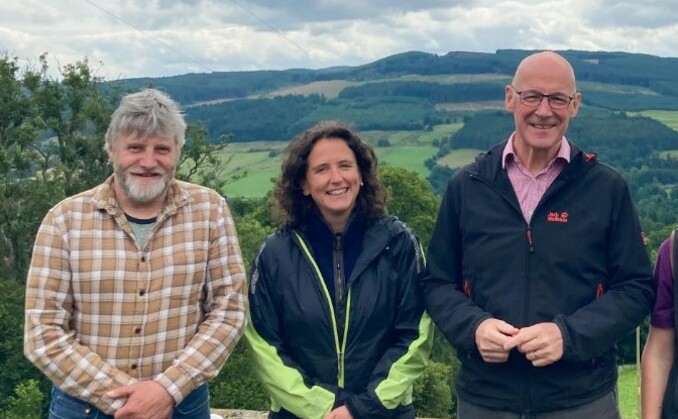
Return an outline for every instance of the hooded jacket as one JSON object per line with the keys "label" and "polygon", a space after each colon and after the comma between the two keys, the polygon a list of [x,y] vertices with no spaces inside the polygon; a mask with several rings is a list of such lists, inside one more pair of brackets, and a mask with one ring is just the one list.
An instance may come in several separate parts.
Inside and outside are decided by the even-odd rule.
{"label": "hooded jacket", "polygon": [[[627,185],[618,173],[572,145],[570,161],[542,197],[529,224],[522,215],[519,203],[501,161],[506,141],[478,157],[474,163],[458,171],[449,181],[429,246],[427,268],[420,278],[426,307],[433,320],[456,349],[462,365],[457,378],[457,393],[464,400],[488,408],[516,412],[540,412],[567,409],[596,400],[615,388],[617,376],[614,347],[616,342],[634,329],[649,312],[654,297],[650,263]],[[475,333],[479,324],[489,318],[501,319],[518,328],[545,322],[555,322],[562,333],[564,351],[561,360],[544,367],[535,367],[520,353],[514,349],[505,363],[485,363],[475,345]]]}
{"label": "hooded jacket", "polygon": [[251,350],[257,374],[271,397],[271,417],[322,418],[337,406],[346,405],[354,418],[381,417],[414,418],[412,403],[412,386],[414,379],[422,373],[429,356],[432,339],[432,323],[423,309],[423,304],[416,282],[416,276],[423,267],[423,259],[418,242],[410,230],[394,217],[387,217],[368,225],[362,239],[362,249],[346,282],[346,291],[336,310],[327,285],[334,282],[325,280],[308,241],[309,231],[304,227],[297,230],[292,229],[267,237],[255,260],[249,286],[250,312],[246,338]]}

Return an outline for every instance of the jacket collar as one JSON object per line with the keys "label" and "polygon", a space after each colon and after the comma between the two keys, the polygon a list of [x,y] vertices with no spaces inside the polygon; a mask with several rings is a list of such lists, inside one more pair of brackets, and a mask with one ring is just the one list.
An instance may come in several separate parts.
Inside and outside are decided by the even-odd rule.
{"label": "jacket collar", "polygon": [[[492,182],[501,182],[501,179],[507,179],[506,173],[503,167],[503,152],[509,139],[494,146],[484,153],[479,154],[476,158],[475,162],[465,168],[471,174],[485,179]],[[570,141],[570,161],[565,167],[558,178],[568,180],[581,174],[597,163],[597,156],[593,154],[584,153],[578,146]]]}

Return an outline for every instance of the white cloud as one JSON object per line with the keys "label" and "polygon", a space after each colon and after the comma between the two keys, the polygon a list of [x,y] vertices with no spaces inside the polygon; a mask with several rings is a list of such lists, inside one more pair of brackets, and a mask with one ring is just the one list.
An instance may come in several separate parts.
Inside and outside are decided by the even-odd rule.
{"label": "white cloud", "polygon": [[105,78],[160,76],[196,72],[304,68],[363,64],[393,54],[414,50],[443,54],[455,50],[489,52],[499,49],[577,49],[639,52],[666,56],[675,55],[678,35],[678,11],[673,5],[674,0],[646,0],[642,6],[635,2],[606,0],[418,0],[287,0],[169,0],[104,2],[100,0],[4,1],[0,4],[0,50],[33,62],[43,52],[49,52],[50,63],[68,64],[87,57],[92,64],[103,63],[97,72]]}

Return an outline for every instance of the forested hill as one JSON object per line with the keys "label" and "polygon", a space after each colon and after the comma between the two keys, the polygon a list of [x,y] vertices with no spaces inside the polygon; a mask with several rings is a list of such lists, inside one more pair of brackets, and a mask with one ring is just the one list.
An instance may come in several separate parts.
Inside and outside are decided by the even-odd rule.
{"label": "forested hill", "polygon": [[[321,70],[293,69],[281,71],[220,72],[169,77],[120,80],[112,83],[133,90],[143,86],[155,86],[167,92],[184,106],[189,120],[204,123],[212,139],[231,133],[235,142],[262,140],[286,140],[320,119],[341,119],[360,130],[417,130],[452,121],[480,108],[500,108],[504,88],[520,60],[534,51],[518,50],[500,50],[495,53],[453,52],[444,55],[410,52],[391,56],[363,66],[330,68]],[[574,65],[585,106],[613,111],[678,110],[678,59],[616,52],[561,51]]]}
{"label": "forested hill", "polygon": [[[152,84],[165,90],[182,103],[187,104],[213,100],[243,98],[258,94],[264,94],[280,88],[305,84],[318,81],[341,80],[359,82],[396,78],[408,75],[481,74],[511,75],[522,58],[535,51],[523,50],[499,50],[495,53],[456,52],[440,55],[421,52],[408,52],[387,57],[366,65],[355,67],[340,67],[316,70],[295,69],[276,71],[220,72],[181,75],[172,77],[127,79],[122,81],[132,88]],[[678,96],[678,58],[664,58],[650,55],[615,52],[596,52],[568,50],[559,52],[571,62],[580,81],[645,87],[661,95]]]}

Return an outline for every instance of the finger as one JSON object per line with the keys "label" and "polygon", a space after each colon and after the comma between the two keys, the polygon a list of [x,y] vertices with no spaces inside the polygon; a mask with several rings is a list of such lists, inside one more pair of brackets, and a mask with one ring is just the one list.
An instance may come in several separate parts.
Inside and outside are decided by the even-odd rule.
{"label": "finger", "polygon": [[115,389],[108,392],[106,394],[107,397],[116,399],[118,398],[127,397],[131,394],[131,390],[127,387],[121,387],[116,389]]}
{"label": "finger", "polygon": [[504,335],[509,336],[515,336],[519,331],[519,329],[515,327],[510,324],[503,321],[499,321],[496,327],[499,332]]}
{"label": "finger", "polygon": [[514,348],[518,348],[519,352],[525,353],[529,351],[525,349],[526,343],[530,342],[533,338],[533,337],[525,333],[521,331],[504,342],[503,347],[504,351],[509,351]]}

